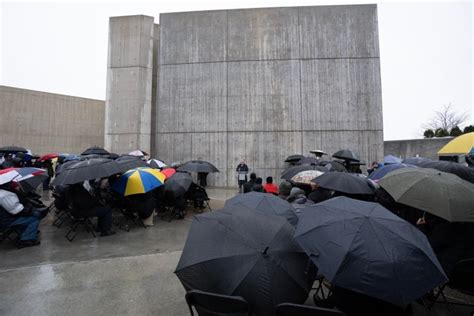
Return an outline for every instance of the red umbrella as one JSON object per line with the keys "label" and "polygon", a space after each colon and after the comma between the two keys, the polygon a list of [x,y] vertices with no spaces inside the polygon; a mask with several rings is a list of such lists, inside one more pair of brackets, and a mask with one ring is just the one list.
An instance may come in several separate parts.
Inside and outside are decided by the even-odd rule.
{"label": "red umbrella", "polygon": [[172,176],[172,175],[176,173],[176,170],[173,168],[166,168],[161,171],[161,173],[165,175],[167,179],[168,178]]}
{"label": "red umbrella", "polygon": [[60,156],[56,153],[50,153],[46,154],[42,156],[37,160],[40,161],[40,162],[52,159],[59,157]]}

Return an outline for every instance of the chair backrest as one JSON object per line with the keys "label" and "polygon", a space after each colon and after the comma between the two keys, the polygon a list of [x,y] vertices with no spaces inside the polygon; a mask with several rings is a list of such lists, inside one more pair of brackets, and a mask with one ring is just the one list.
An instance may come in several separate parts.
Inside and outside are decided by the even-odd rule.
{"label": "chair backrest", "polygon": [[344,316],[345,314],[339,311],[312,306],[295,304],[289,303],[282,303],[277,306],[276,312],[276,316]]}
{"label": "chair backrest", "polygon": [[229,296],[197,290],[191,290],[186,294],[185,298],[190,310],[192,316],[194,315],[193,306],[196,308],[199,316],[230,315],[252,315],[251,311],[245,299],[238,296]]}
{"label": "chair backrest", "polygon": [[457,262],[450,277],[449,285],[453,287],[462,292],[470,295],[474,295],[474,258],[468,258],[470,259],[465,259]]}

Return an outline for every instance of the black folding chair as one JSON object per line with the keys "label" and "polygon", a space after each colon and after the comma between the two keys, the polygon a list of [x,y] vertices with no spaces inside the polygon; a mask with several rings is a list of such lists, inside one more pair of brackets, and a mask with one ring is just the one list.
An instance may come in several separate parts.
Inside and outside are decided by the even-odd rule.
{"label": "black folding chair", "polygon": [[276,316],[344,316],[345,314],[339,311],[330,309],[321,308],[313,306],[304,305],[288,303],[282,303],[277,306],[276,312]]}
{"label": "black folding chair", "polygon": [[253,312],[244,298],[237,296],[229,296],[197,290],[192,290],[186,293],[185,298],[189,308],[191,316],[195,315],[193,308],[195,308],[198,316],[215,316],[219,315],[252,316]]}
{"label": "black folding chair", "polygon": [[94,238],[96,238],[95,229],[89,217],[77,217],[73,215],[72,214],[71,210],[68,210],[68,213],[70,216],[71,223],[70,221],[69,231],[66,233],[65,238],[70,242],[72,242],[75,238],[81,231],[85,231],[90,233]]}

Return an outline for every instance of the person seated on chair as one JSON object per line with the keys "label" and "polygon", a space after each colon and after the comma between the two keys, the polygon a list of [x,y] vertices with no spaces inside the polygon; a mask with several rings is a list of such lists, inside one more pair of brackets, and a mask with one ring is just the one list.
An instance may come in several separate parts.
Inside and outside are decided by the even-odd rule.
{"label": "person seated on chair", "polygon": [[273,178],[270,176],[266,178],[266,182],[264,186],[263,185],[264,191],[264,192],[269,193],[276,195],[278,195],[279,191],[278,192],[278,188],[273,182]]}
{"label": "person seated on chair", "polygon": [[175,193],[174,191],[170,190],[166,190],[164,191],[163,200],[165,205],[173,208],[176,216],[179,219],[184,219],[184,218],[186,214],[185,207],[186,209],[186,199],[184,195],[183,194]]}
{"label": "person seated on chair", "polygon": [[194,208],[205,209],[204,202],[209,199],[206,191],[203,187],[198,185],[193,182],[186,193],[185,196],[187,199],[193,201],[194,205]]}
{"label": "person seated on chair", "polygon": [[243,184],[243,193],[247,193],[252,191],[253,186],[257,178],[256,174],[255,173],[251,173],[250,176],[250,180],[247,182]]}
{"label": "person seated on chair", "polygon": [[129,210],[135,213],[136,212],[138,216],[143,222],[144,226],[149,227],[153,226],[153,219],[155,208],[155,201],[151,191],[143,194],[138,194],[130,195],[126,197],[127,201],[128,209]]}
{"label": "person seated on chair", "polygon": [[263,179],[259,177],[258,176],[255,180],[255,181],[252,186],[251,191],[256,192],[264,192],[264,189],[262,183],[263,183]]}
{"label": "person seated on chair", "polygon": [[17,245],[19,249],[26,247],[35,246],[40,244],[38,237],[38,228],[40,220],[44,217],[42,213],[45,212],[45,209],[39,209],[31,207],[26,208],[20,201],[17,195],[10,190],[9,184],[0,186],[0,229],[6,229],[10,227],[16,227],[14,226],[24,227]]}
{"label": "person seated on chair", "polygon": [[72,206],[71,214],[75,217],[82,218],[98,217],[98,229],[100,232],[100,236],[107,236],[115,234],[115,231],[111,231],[112,223],[112,210],[107,206],[102,205],[97,197],[92,194],[85,188],[86,182],[83,183],[75,184],[70,187],[67,193],[67,198]]}

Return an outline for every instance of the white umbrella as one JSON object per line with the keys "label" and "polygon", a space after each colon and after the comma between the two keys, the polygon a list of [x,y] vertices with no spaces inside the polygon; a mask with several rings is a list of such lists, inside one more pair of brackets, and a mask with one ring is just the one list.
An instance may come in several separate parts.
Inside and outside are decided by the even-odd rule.
{"label": "white umbrella", "polygon": [[311,184],[311,180],[325,173],[317,170],[307,170],[305,171],[301,171],[291,178],[292,181],[296,183]]}
{"label": "white umbrella", "polygon": [[20,176],[20,175],[16,170],[12,169],[12,170],[6,172],[3,169],[4,173],[3,173],[0,174],[0,185],[7,183]]}
{"label": "white umbrella", "polygon": [[158,159],[151,159],[146,162],[153,168],[163,168],[167,166],[164,162]]}

